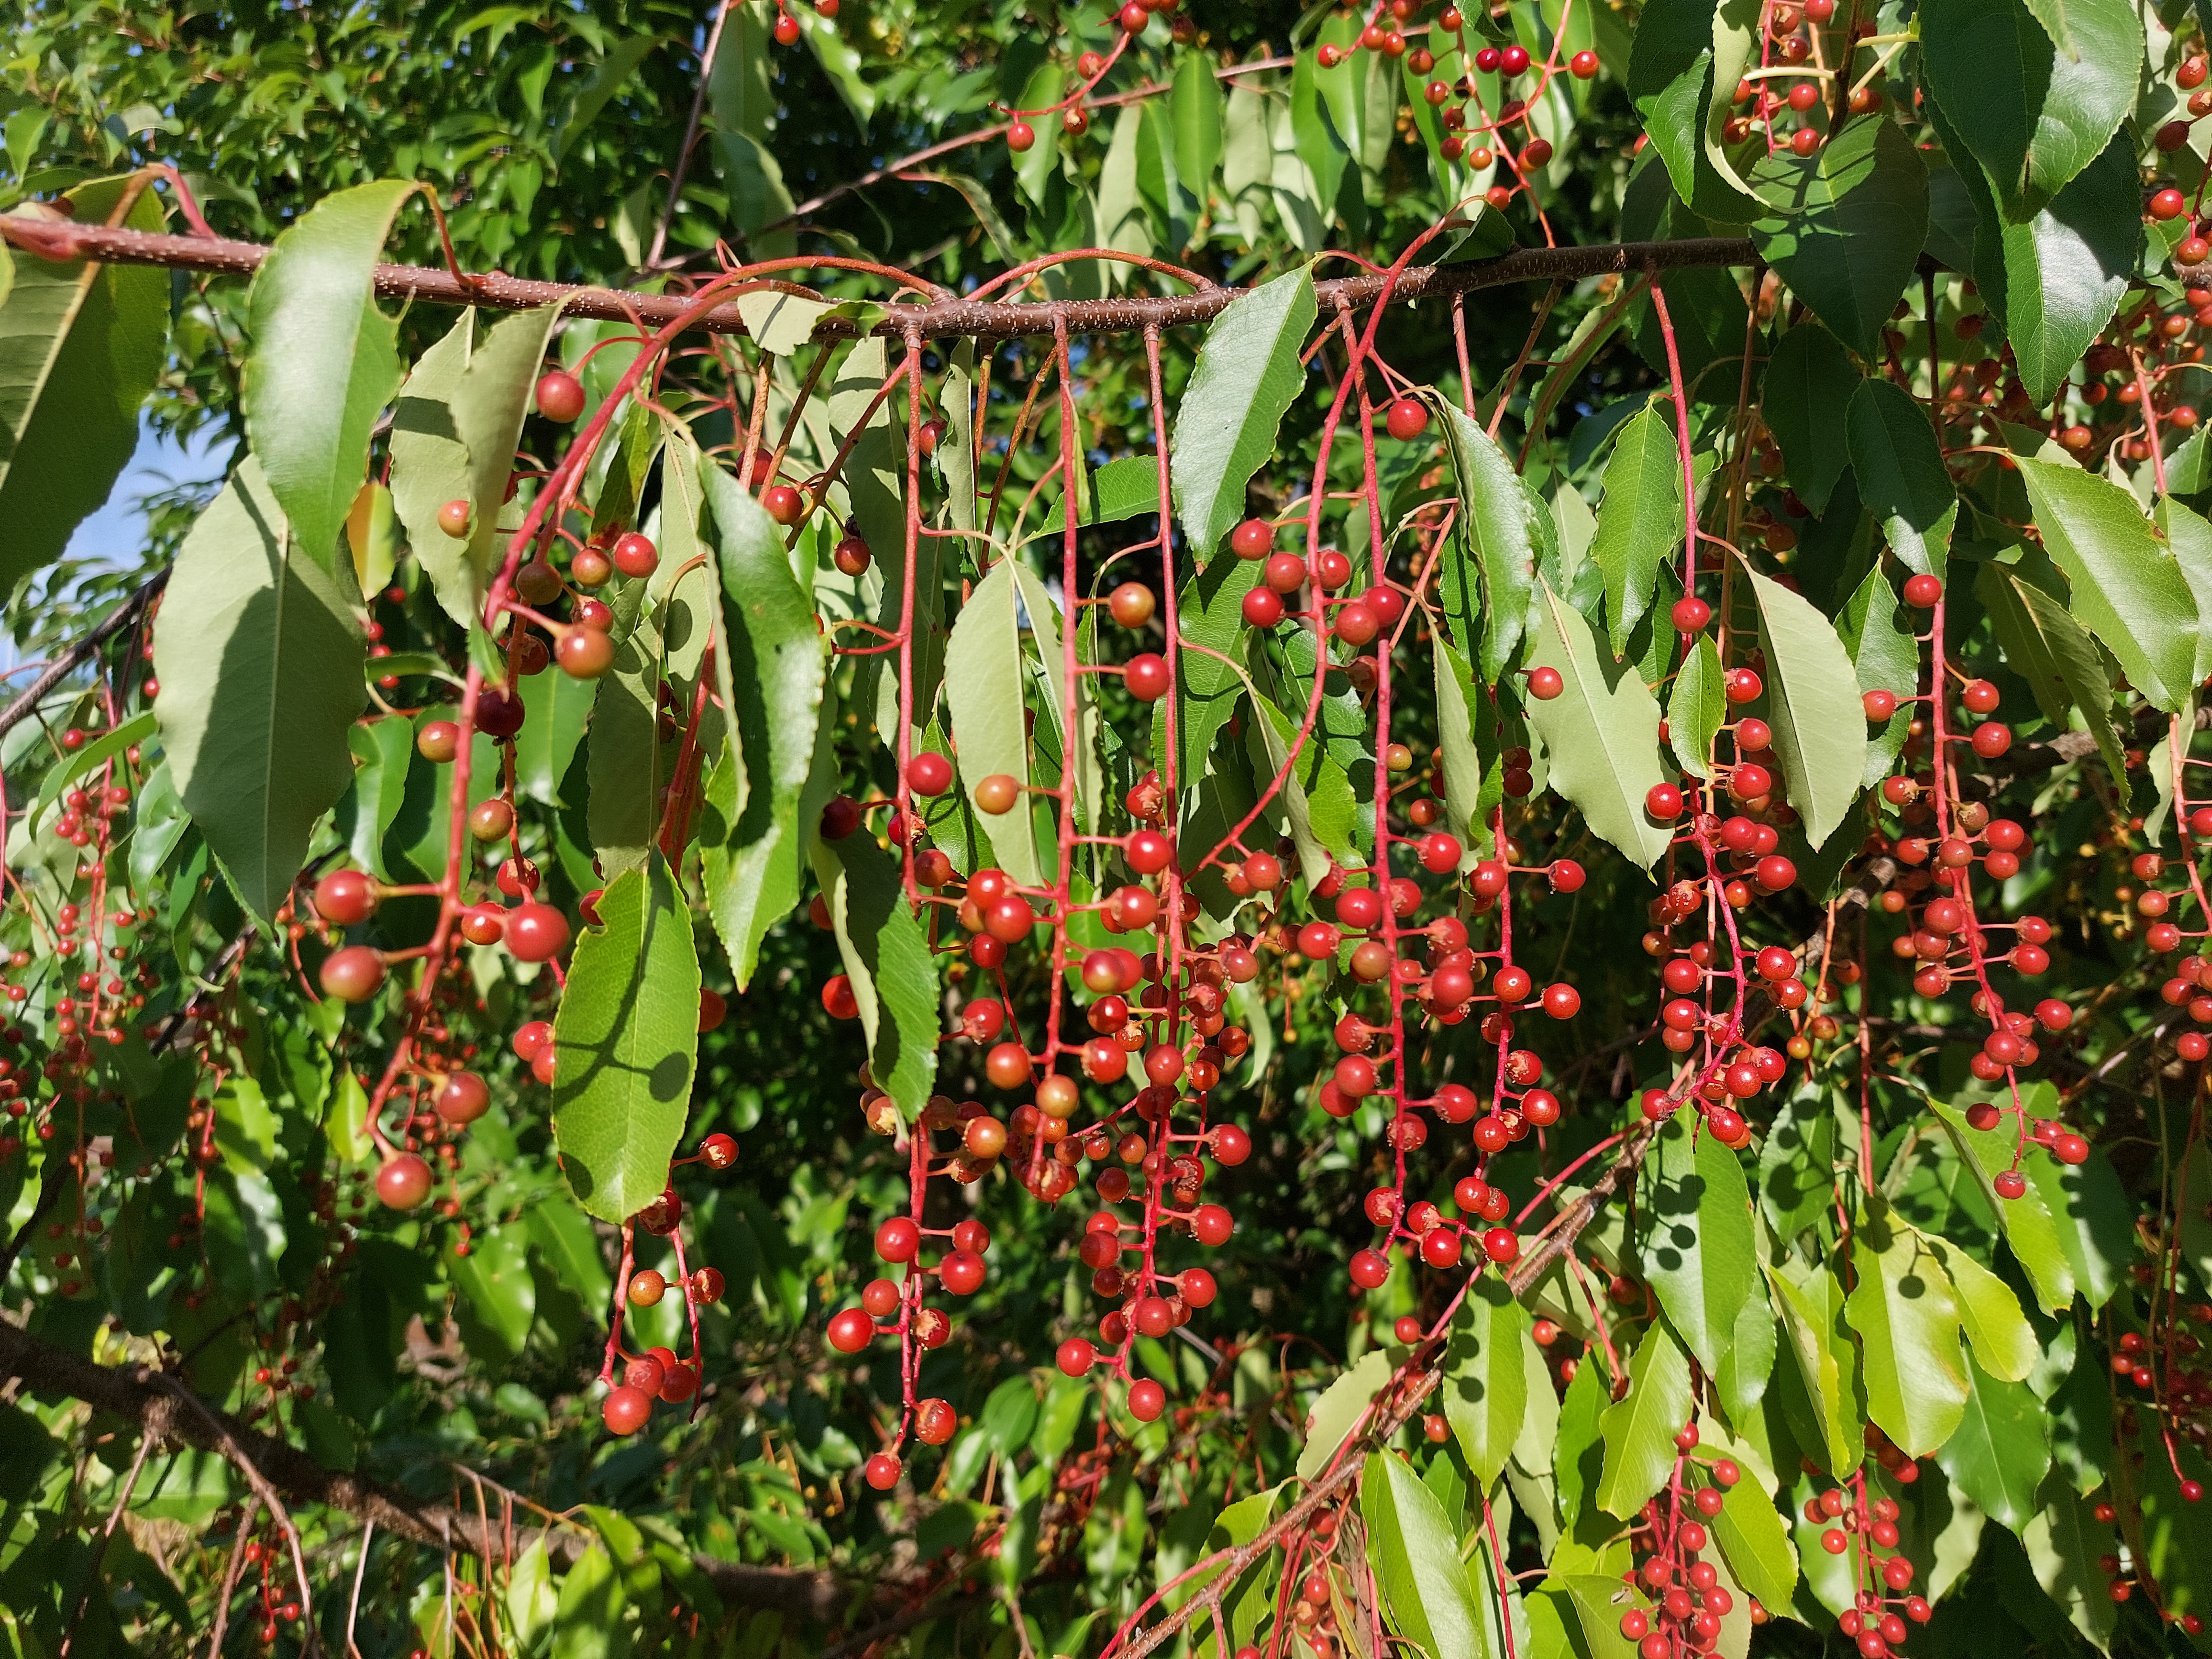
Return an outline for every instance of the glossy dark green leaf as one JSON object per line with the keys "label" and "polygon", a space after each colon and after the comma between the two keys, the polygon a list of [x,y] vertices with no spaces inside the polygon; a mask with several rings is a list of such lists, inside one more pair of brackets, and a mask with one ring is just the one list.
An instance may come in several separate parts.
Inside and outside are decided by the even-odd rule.
{"label": "glossy dark green leaf", "polygon": [[1661,564],[1682,546],[1686,532],[1682,499],[1682,470],[1676,434],[1667,416],[1654,404],[1632,417],[1619,433],[1604,477],[1604,494],[1597,512],[1597,528],[1589,555],[1604,573],[1608,639],[1614,658],[1625,654],[1629,635],[1650,606]]}
{"label": "glossy dark green leaf", "polygon": [[447,1273],[465,1300],[464,1315],[471,1316],[464,1328],[473,1351],[489,1346],[479,1357],[495,1364],[520,1355],[536,1316],[535,1286],[529,1270],[524,1228],[517,1222],[473,1232],[467,1255],[452,1255],[447,1265]]}
{"label": "glossy dark green leaf", "polygon": [[1836,1275],[1825,1266],[1805,1267],[1794,1261],[1791,1270],[1765,1269],[1805,1397],[1810,1401],[1821,1443],[1808,1445],[1808,1453],[1821,1460],[1831,1474],[1840,1477],[1858,1467],[1863,1452],[1855,1352],[1843,1322],[1844,1291]]}
{"label": "glossy dark green leaf", "polygon": [[750,980],[765,931],[797,903],[805,856],[800,798],[813,765],[827,659],[809,598],[794,575],[775,524],[732,476],[718,465],[707,468],[702,480],[719,538],[725,631],[735,695],[738,744],[716,769],[724,786],[719,796],[720,824],[702,823],[708,903],[741,990]]}
{"label": "glossy dark green leaf", "polygon": [[601,926],[586,929],[577,942],[555,1024],[554,1129],[563,1170],[585,1211],[610,1223],[623,1223],[665,1188],[670,1163],[687,1121],[697,1042],[700,972],[688,904],[665,863],[655,855],[643,870],[626,872],[609,884],[598,902]]}
{"label": "glossy dark green leaf", "polygon": [[[2113,1553],[2119,1539],[2112,1525],[2096,1520],[2094,1504],[2054,1474],[2044,1482],[2040,1506],[2020,1532],[2037,1582],[2085,1638],[2100,1651],[2108,1651],[2118,1617],[2110,1590],[2111,1576],[2100,1566],[2100,1558]],[[2161,1559],[2152,1569],[2165,1575],[2171,1568]],[[2166,1534],[2169,1528],[2160,1526],[2152,1535]]]}
{"label": "glossy dark green leaf", "polygon": [[2179,708],[2192,686],[2199,627],[2195,602],[2177,561],[2127,491],[2075,465],[2022,457],[2016,463],[2045,550],[2069,580],[2071,613],[2116,657],[2136,690],[2169,714]]}
{"label": "glossy dark green leaf", "polygon": [[2074,52],[2061,51],[2022,0],[1930,0],[1918,18],[1922,51],[1930,91],[1974,156],[1984,166],[2009,219],[2023,220],[2086,169],[2105,148],[2134,105],[2144,46],[2142,26],[2126,0],[2067,0]]}
{"label": "glossy dark green leaf", "polygon": [[1736,1486],[1726,1491],[1722,1507],[1711,1522],[1711,1532],[1738,1583],[1767,1607],[1788,1607],[1799,1579],[1799,1559],[1767,1484],[1771,1476],[1753,1463],[1747,1449],[1715,1432],[1705,1438],[1710,1455],[1735,1457],[1744,1475]]}
{"label": "glossy dark green leaf", "polygon": [[1964,1496],[2016,1534],[2038,1510],[2038,1492],[2051,1464],[2047,1419],[2042,1403],[2023,1382],[2006,1382],[1992,1376],[1969,1354],[1966,1368],[1967,1389],[1963,1418],[1936,1455],[1945,1473]]}
{"label": "glossy dark green leaf", "polygon": [[1712,744],[1726,716],[1724,675],[1711,639],[1701,635],[1684,656],[1670,691],[1667,714],[1669,746],[1684,769],[1700,778],[1711,776]]}
{"label": "glossy dark green leaf", "polygon": [[1914,270],[1926,238],[1929,204],[1927,169],[1904,129],[1884,114],[1848,121],[1808,157],[1799,158],[1787,147],[1776,148],[1753,171],[1759,193],[1782,210],[1752,227],[1753,242],[1789,286],[1838,337],[1869,359],[1878,355],[1880,336]]}
{"label": "glossy dark green leaf", "polygon": [[374,303],[374,266],[399,208],[419,185],[387,179],[325,195],[278,237],[256,272],[247,301],[252,349],[245,367],[241,402],[249,445],[259,459],[273,495],[309,556],[325,564],[336,558],[340,532],[367,475],[372,427],[399,385],[396,325]]}
{"label": "glossy dark green leaf", "polygon": [[1639,1243],[1644,1275],[1681,1342],[1711,1375],[1730,1345],[1739,1311],[1758,1287],[1758,1269],[1748,1187],[1735,1153],[1707,1132],[1694,1136],[1679,1115],[1666,1125],[1644,1166],[1639,1209],[1646,1229]]}
{"label": "glossy dark green leaf", "polygon": [[1766,367],[1760,407],[1763,418],[1782,447],[1788,481],[1802,501],[1815,514],[1824,514],[1838,478],[1849,465],[1848,410],[1862,377],[1838,339],[1819,324],[1808,319],[1784,334]]}
{"label": "glossy dark green leaf", "polygon": [[1170,449],[1177,514],[1193,549],[1201,557],[1208,557],[1246,514],[1245,486],[1273,453],[1280,422],[1306,382],[1301,355],[1317,312],[1311,273],[1303,266],[1261,285],[1223,311],[1210,325],[1192,377],[1176,410]]}
{"label": "glossy dark green leaf", "polygon": [[1772,750],[1779,761],[1790,801],[1802,819],[1807,842],[1818,849],[1857,801],[1866,767],[1867,735],[1856,668],[1833,625],[1802,596],[1747,567],[1743,573],[1756,598],[1759,636],[1766,663],[1766,708],[1773,732]]}
{"label": "glossy dark green leaf", "polygon": [[354,781],[348,732],[365,703],[361,675],[366,648],[356,623],[349,562],[310,557],[295,536],[254,459],[249,458],[186,537],[155,630],[155,708],[176,792],[250,910],[264,921],[284,902],[307,856],[314,825]]}
{"label": "glossy dark green leaf", "polygon": [[2111,321],[2134,276],[2142,232],[2134,188],[2136,174],[2133,145],[2121,134],[2052,198],[2024,222],[2005,221],[1998,229],[2005,279],[2002,301],[2006,337],[2029,398],[2039,407],[2053,398],[2084,353]]}
{"label": "glossy dark green leaf", "polygon": [[1556,698],[1529,702],[1528,717],[1543,739],[1551,761],[1550,785],[1581,811],[1593,831],[1624,853],[1638,867],[1647,870],[1668,848],[1671,827],[1653,822],[1644,810],[1645,797],[1652,787],[1667,780],[1658,741],[1659,708],[1634,664],[1612,664],[1601,653],[1589,625],[1573,608],[1546,587],[1540,597],[1540,626],[1528,651],[1528,667],[1550,666],[1559,670],[1564,685]]}
{"label": "glossy dark green leaf", "polygon": [[1848,448],[1863,501],[1881,524],[1893,551],[1910,572],[1943,576],[1958,507],[1956,492],[1925,410],[1905,390],[1885,380],[1866,380],[1853,393],[1848,413]]}
{"label": "glossy dark green leaf", "polygon": [[[0,521],[9,527],[0,544],[0,593],[11,593],[25,577],[60,556],[80,521],[102,504],[138,442],[138,410],[161,372],[168,321],[169,280],[158,269],[79,260],[52,261],[26,256],[17,262],[13,283],[0,303]],[[121,202],[123,179],[81,184],[65,197],[79,222],[105,222]],[[130,228],[156,232],[163,223],[159,196],[149,187],[133,203],[125,221]]]}
{"label": "glossy dark green leaf", "polygon": [[1705,217],[1738,224],[1761,217],[1765,207],[1727,157],[1720,134],[1729,108],[1725,97],[1716,99],[1716,88],[1731,91],[1755,50],[1747,40],[1747,16],[1755,23],[1758,7],[1746,0],[1660,0],[1645,7],[1638,18],[1626,78],[1628,92],[1680,197]]}

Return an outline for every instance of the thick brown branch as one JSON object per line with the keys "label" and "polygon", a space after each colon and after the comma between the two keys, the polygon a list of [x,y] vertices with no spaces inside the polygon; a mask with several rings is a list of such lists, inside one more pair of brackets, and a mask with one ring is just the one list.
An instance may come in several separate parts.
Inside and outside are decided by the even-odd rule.
{"label": "thick brown branch", "polygon": [[[325,1469],[303,1449],[253,1430],[228,1414],[173,1397],[174,1382],[143,1366],[106,1367],[0,1321],[0,1378],[20,1377],[33,1393],[71,1397],[140,1425],[144,1433],[167,1447],[192,1446],[247,1459],[271,1489],[292,1502],[337,1509],[429,1548],[455,1547],[494,1562],[526,1548],[541,1534],[530,1528],[508,1535],[471,1514],[416,1499],[401,1490],[355,1474]],[[897,1609],[901,1600],[889,1586],[872,1590],[827,1573],[743,1565],[696,1554],[693,1564],[726,1601],[832,1623],[863,1605],[882,1613]],[[589,1546],[587,1532],[556,1528],[543,1534],[554,1565],[566,1567]]]}
{"label": "thick brown branch", "polygon": [[[892,308],[892,316],[865,331],[849,319],[827,318],[814,330],[817,341],[857,337],[864,331],[888,337],[1005,339],[1053,333],[1056,315],[1076,334],[1122,333],[1202,322],[1218,314],[1244,290],[1213,288],[1185,296],[1046,303],[956,300]],[[1747,238],[1702,238],[1674,241],[1517,250],[1486,263],[1413,268],[1397,278],[1393,304],[1529,281],[1565,281],[1610,273],[1748,264],[1754,255]],[[640,294],[524,280],[497,272],[460,278],[442,270],[386,264],[376,267],[376,290],[386,298],[519,311],[560,303],[573,316],[662,325],[681,315],[690,302],[681,295]],[[0,217],[0,238],[40,258],[84,258],[241,276],[255,270],[268,250],[259,244],[83,226],[47,219]],[[1316,284],[1323,314],[1372,306],[1384,290],[1385,276],[1364,276]],[[709,311],[702,324],[709,331],[738,336],[747,332],[735,304]]]}

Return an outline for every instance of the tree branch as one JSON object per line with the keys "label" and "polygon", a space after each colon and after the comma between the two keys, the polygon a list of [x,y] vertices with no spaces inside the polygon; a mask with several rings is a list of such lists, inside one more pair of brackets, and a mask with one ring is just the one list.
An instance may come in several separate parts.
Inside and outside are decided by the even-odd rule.
{"label": "tree branch", "polygon": [[[894,306],[889,318],[866,329],[845,318],[825,318],[813,331],[816,341],[880,337],[1000,340],[1053,333],[1055,319],[1064,317],[1071,333],[1097,335],[1201,323],[1217,315],[1245,290],[1212,288],[1189,295],[1053,303],[949,300],[921,306]],[[1711,237],[1680,240],[1555,248],[1521,248],[1486,263],[1411,268],[1398,277],[1390,302],[1401,303],[1528,281],[1564,281],[1611,273],[1750,264],[1754,255],[1748,239]],[[459,277],[441,269],[383,264],[375,269],[375,290],[386,298],[513,311],[559,304],[572,316],[662,325],[681,315],[690,302],[682,295],[633,293],[526,280],[496,272]],[[0,216],[0,240],[49,260],[85,258],[238,276],[252,275],[269,250],[255,243],[76,225],[64,221]],[[1370,307],[1382,296],[1389,279],[1382,275],[1330,280],[1316,285],[1323,314]],[[708,332],[744,336],[746,328],[734,303],[716,307],[701,320]]]}
{"label": "tree branch", "polygon": [[[138,1424],[147,1437],[169,1447],[192,1446],[247,1459],[271,1491],[291,1499],[345,1511],[413,1542],[440,1550],[457,1548],[493,1563],[507,1558],[508,1544],[496,1528],[444,1504],[422,1502],[403,1491],[356,1474],[325,1469],[303,1449],[260,1432],[196,1399],[189,1406],[171,1393],[182,1386],[150,1367],[106,1367],[0,1321],[0,1378],[20,1377],[33,1393],[71,1397]],[[868,1588],[830,1573],[752,1565],[695,1554],[692,1563],[726,1601],[835,1623],[861,1605],[885,1613],[896,1611],[902,1600],[893,1585]],[[542,1532],[554,1565],[565,1568],[589,1547],[589,1536],[580,1529],[549,1528]],[[525,1550],[542,1534],[535,1528],[516,1534],[513,1547]]]}
{"label": "tree branch", "polygon": [[152,599],[164,587],[171,572],[166,568],[155,574],[47,668],[4,709],[0,709],[0,737],[33,712],[49,690],[92,657],[104,641],[139,618]]}

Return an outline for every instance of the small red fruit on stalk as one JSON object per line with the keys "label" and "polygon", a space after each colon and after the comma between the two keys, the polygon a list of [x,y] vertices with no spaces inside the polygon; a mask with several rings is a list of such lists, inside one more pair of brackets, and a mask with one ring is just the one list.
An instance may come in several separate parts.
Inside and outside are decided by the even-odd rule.
{"label": "small red fruit on stalk", "polygon": [[563,424],[574,422],[583,413],[586,401],[585,390],[574,376],[564,371],[556,370],[543,376],[536,386],[536,402],[538,411],[547,418]]}
{"label": "small red fruit on stalk", "polygon": [[610,1432],[620,1436],[634,1435],[650,1419],[653,1398],[641,1388],[626,1385],[612,1389],[603,1404],[603,1421]]}
{"label": "small red fruit on stalk", "polygon": [[428,1198],[432,1184],[432,1172],[423,1159],[411,1153],[399,1153],[390,1158],[380,1169],[375,1183],[379,1199],[389,1207],[409,1211],[418,1206]]}

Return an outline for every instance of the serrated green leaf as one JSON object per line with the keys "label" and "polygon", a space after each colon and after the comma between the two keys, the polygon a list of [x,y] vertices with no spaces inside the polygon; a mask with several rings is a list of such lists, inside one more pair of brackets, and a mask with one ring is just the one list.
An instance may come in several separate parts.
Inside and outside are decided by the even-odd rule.
{"label": "serrated green leaf", "polygon": [[1866,767],[1867,735],[1856,669],[1833,626],[1806,599],[1746,566],[1744,574],[1756,597],[1761,645],[1767,662],[1766,702],[1773,735],[1771,748],[1779,760],[1791,803],[1801,815],[1808,843],[1818,849],[1857,801]]}
{"label": "serrated green leaf", "polygon": [[1334,1379],[1316,1401],[1305,1420],[1305,1442],[1296,1469],[1298,1480],[1310,1483],[1327,1469],[1353,1427],[1367,1411],[1376,1393],[1387,1383],[1405,1352],[1401,1349],[1379,1348],[1371,1350]]}
{"label": "serrated green leaf", "polygon": [[1665,781],[1658,742],[1659,708],[1634,664],[1613,665],[1601,659],[1589,625],[1577,611],[1546,586],[1538,599],[1539,627],[1528,650],[1528,666],[1553,666],[1563,677],[1562,692],[1548,701],[1532,699],[1527,713],[1550,755],[1552,787],[1582,811],[1592,830],[1647,871],[1670,843],[1670,827],[1651,822],[1644,805],[1650,789]]}
{"label": "serrated green leaf", "polygon": [[2069,578],[2073,615],[2114,654],[2136,690],[2166,713],[2174,712],[2192,687],[2199,625],[2194,600],[2177,561],[2127,491],[2074,465],[2022,457],[2016,462],[2045,550]]}
{"label": "serrated green leaf", "polygon": [[1863,380],[1853,394],[1847,415],[1848,449],[1863,501],[1881,524],[1892,550],[1910,571],[1943,577],[1958,506],[1956,493],[1927,413],[1905,390],[1885,380]]}
{"label": "serrated green leaf", "polygon": [[1317,313],[1311,273],[1302,267],[1272,279],[1229,306],[1212,322],[1175,420],[1170,450],[1176,509],[1194,553],[1208,558],[1245,514],[1245,489],[1251,478],[1273,453],[1280,422],[1305,383],[1301,354]]}
{"label": "serrated green leaf", "polygon": [[1625,1398],[1607,1407],[1601,1419],[1606,1459],[1595,1495],[1601,1508],[1622,1519],[1632,1517],[1670,1477],[1677,1456],[1673,1437],[1690,1421],[1694,1405],[1689,1356],[1663,1316],[1653,1320],[1632,1362],[1630,1390]]}
{"label": "serrated green leaf", "polygon": [[1431,389],[1422,394],[1443,424],[1460,497],[1456,534],[1444,547],[1439,586],[1455,643],[1475,664],[1485,684],[1494,684],[1504,676],[1521,639],[1541,565],[1554,554],[1555,527],[1549,509],[1529,491],[1512,464],[1486,432],[1455,404]]}
{"label": "serrated green leaf", "polygon": [[155,629],[155,710],[177,793],[249,908],[265,922],[285,901],[307,856],[314,826],[347,790],[355,775],[347,734],[365,702],[361,672],[366,648],[356,619],[350,562],[308,557],[294,536],[254,458],[249,457],[186,536]]}
{"label": "serrated green leaf", "polygon": [[1823,1266],[1807,1270],[1802,1283],[1771,1267],[1765,1269],[1799,1376],[1813,1407],[1823,1444],[1808,1449],[1824,1458],[1827,1471],[1839,1478],[1858,1467],[1863,1451],[1854,1354],[1843,1328],[1844,1291],[1833,1273]]}
{"label": "serrated green leaf", "polygon": [[1878,356],[1881,334],[1917,265],[1926,237],[1929,210],[1928,172],[1905,130],[1884,115],[1848,121],[1808,157],[1800,158],[1787,146],[1773,148],[1753,168],[1754,188],[1782,212],[1752,226],[1753,241],[1784,281],[1838,337],[1869,360]]}
{"label": "serrated green leaf", "polygon": [[1666,1124],[1643,1169],[1641,1217],[1649,1225],[1639,1247],[1644,1273],[1679,1339],[1710,1375],[1717,1370],[1732,1340],[1738,1313],[1757,1285],[1757,1262],[1748,1187],[1735,1154],[1707,1132],[1694,1135],[1679,1115]]}
{"label": "serrated green leaf", "polygon": [[868,1042],[871,1077],[896,1103],[908,1122],[917,1121],[933,1086],[937,1073],[936,1045],[940,1028],[937,959],[930,949],[927,922],[915,915],[902,890],[899,863],[858,831],[836,842],[817,842],[811,856],[817,879],[828,901],[837,943]]}
{"label": "serrated green leaf", "polygon": [[1837,633],[1850,656],[1859,691],[1888,690],[1899,699],[1897,711],[1868,738],[1861,783],[1870,787],[1889,772],[1909,735],[1920,674],[1919,645],[1908,617],[1901,611],[1896,596],[1877,562],[1869,569],[1837,619]]}
{"label": "serrated green leaf", "polygon": [[1781,446],[1789,483],[1802,501],[1815,514],[1825,514],[1836,483],[1850,463],[1847,411],[1863,377],[1839,341],[1828,330],[1808,319],[1789,330],[1776,347],[1761,383],[1761,416]]}
{"label": "serrated green leaf", "polygon": [[2026,221],[2003,220],[1996,228],[2003,273],[2002,293],[1990,298],[2002,309],[2006,337],[2029,398],[2039,407],[2048,404],[2113,316],[2134,276],[2143,231],[2136,199],[2134,145],[2119,133],[2086,168]]}
{"label": "serrated green leaf", "polygon": [[797,903],[806,831],[800,800],[813,766],[828,660],[811,605],[793,571],[775,522],[723,468],[711,465],[702,478],[717,532],[724,597],[723,622],[734,696],[738,742],[715,767],[700,830],[708,903],[741,990],[750,982],[766,930]]}
{"label": "serrated green leaf", "polygon": [[1701,778],[1711,776],[1711,746],[1727,714],[1723,673],[1712,641],[1701,635],[1684,656],[1670,692],[1667,714],[1669,745],[1684,769]]}
{"label": "serrated green leaf", "polygon": [[2144,45],[2142,27],[2127,0],[2069,0],[2069,27],[2079,57],[2060,52],[2021,0],[1931,0],[1918,16],[1921,47],[1930,90],[2002,198],[2007,217],[2017,221],[2032,213],[2090,165],[2112,138],[2135,103]]}
{"label": "serrated green leaf", "polygon": [[1489,1653],[1483,1614],[1477,1606],[1468,1575],[1460,1559],[1458,1536],[1437,1501],[1411,1468],[1390,1451],[1370,1452],[1361,1477],[1361,1514],[1367,1529],[1367,1556],[1395,1627],[1424,1652],[1477,1657]]}
{"label": "serrated green leaf", "polygon": [[1528,1326],[1525,1314],[1498,1275],[1486,1274],[1474,1282],[1454,1320],[1445,1357],[1445,1377],[1442,1389],[1443,1411],[1470,1469],[1486,1489],[1497,1480],[1521,1435],[1528,1402],[1522,1340]]}
{"label": "serrated green leaf", "polygon": [[2212,524],[2182,502],[2167,495],[2153,504],[2153,522],[2176,560],[2196,602],[2200,623],[2193,678],[2199,686],[2212,677],[2212,628],[2204,627],[2203,619],[2212,611]]}
{"label": "serrated green leaf", "polygon": [[963,793],[975,811],[985,818],[1000,865],[1020,885],[1035,887],[1043,880],[1036,842],[1030,827],[1025,795],[1012,811],[1000,816],[984,815],[975,799],[976,787],[988,776],[1006,775],[1026,786],[1031,775],[1024,688],[1029,678],[1019,618],[1020,592],[1012,557],[996,562],[972,592],[954,623],[945,655],[945,690]]}
{"label": "serrated green leaf", "polygon": [[1896,1219],[1878,1194],[1867,1197],[1851,1243],[1856,1282],[1845,1300],[1846,1318],[1859,1338],[1869,1415],[1903,1451],[1916,1458],[1929,1455],[1944,1443],[1962,1419],[1968,1395],[1956,1301],[1948,1276],[1924,1237]]}
{"label": "serrated green leaf", "polygon": [[2037,1494],[2051,1466],[2048,1422],[2042,1403],[2024,1382],[1996,1379],[1969,1354],[1966,1369],[1967,1392],[1962,1419],[1936,1455],[1946,1474],[1966,1498],[2017,1534],[2037,1512]]}
{"label": "serrated green leaf", "polygon": [[1977,572],[1975,592],[1990,618],[1993,632],[2009,666],[2028,684],[2045,718],[2063,727],[2070,708],[2081,708],[2112,778],[2125,776],[2124,755],[2112,715],[2112,690],[2106,666],[2089,635],[2057,600],[1996,562],[1986,562]]}
{"label": "serrated green leaf", "polygon": [[[459,574],[463,615],[474,617],[506,552],[497,525],[515,465],[516,449],[559,313],[558,306],[508,315],[494,325],[471,350],[450,399],[453,426],[467,454],[472,504],[471,531]],[[441,592],[441,603],[454,615],[453,602]]]}
{"label": "serrated green leaf", "polygon": [[1686,532],[1682,497],[1682,473],[1676,434],[1666,415],[1655,404],[1632,416],[1618,434],[1604,477],[1604,495],[1597,513],[1597,532],[1589,553],[1604,574],[1608,637],[1613,657],[1626,653],[1629,635],[1650,607],[1660,566],[1681,543]]}
{"label": "serrated green leaf", "polygon": [[392,179],[358,185],[326,195],[278,236],[257,270],[246,299],[252,349],[244,369],[241,403],[248,443],[262,465],[270,489],[309,557],[325,564],[336,558],[340,532],[367,474],[372,428],[399,382],[396,324],[378,307],[374,298],[374,266],[399,208],[420,186]]}
{"label": "serrated green leaf", "polygon": [[[169,279],[160,269],[79,260],[25,259],[0,307],[0,521],[9,527],[0,547],[0,594],[12,593],[26,577],[61,556],[76,526],[106,500],[138,441],[138,410],[161,370],[169,313]],[[74,217],[83,222],[104,222],[119,203],[126,181],[109,179],[80,185],[65,193]],[[155,232],[163,224],[159,196],[146,188],[127,212],[127,228]]]}
{"label": "serrated green leaf", "polygon": [[602,922],[579,939],[555,1023],[554,1130],[564,1171],[584,1210],[605,1221],[622,1224],[659,1194],[668,1183],[669,1163],[685,1128],[696,1053],[700,976],[688,905],[665,864],[655,854],[644,869],[625,872],[605,890],[597,906]]}
{"label": "serrated green leaf", "polygon": [[2041,1345],[2012,1290],[1997,1276],[1957,1244],[1931,1237],[1927,1241],[1949,1276],[1955,1295],[1962,1328],[1981,1370],[2002,1382],[2022,1382],[2029,1376],[2041,1356]]}

